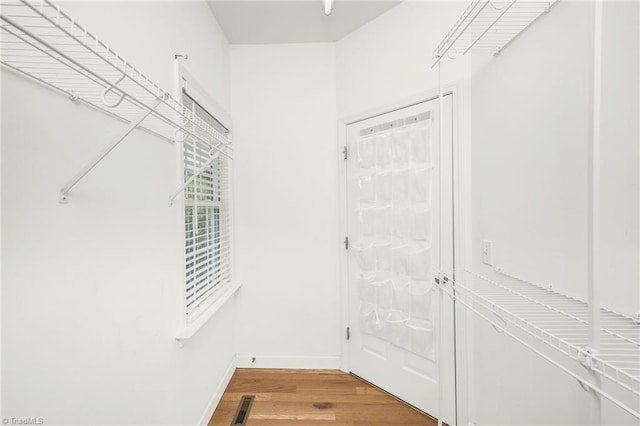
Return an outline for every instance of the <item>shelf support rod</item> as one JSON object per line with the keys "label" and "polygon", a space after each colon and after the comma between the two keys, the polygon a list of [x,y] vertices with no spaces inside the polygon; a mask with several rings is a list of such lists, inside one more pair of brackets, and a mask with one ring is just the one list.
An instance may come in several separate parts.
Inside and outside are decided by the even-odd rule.
{"label": "shelf support rod", "polygon": [[[437,64],[438,100],[438,157],[437,161],[438,209],[438,269],[442,271],[442,203],[441,166],[443,131],[443,121],[444,107],[442,79],[442,63],[440,60]],[[438,286],[438,314],[436,332],[436,343],[438,350],[436,358],[437,363],[436,378],[438,386],[438,426],[442,426],[444,421],[444,385],[443,362],[444,356],[443,343],[444,303],[444,295],[442,287]],[[445,274],[441,274],[440,278],[443,284],[447,278]]]}
{"label": "shelf support rod", "polygon": [[598,352],[600,344],[600,313],[598,295],[599,285],[601,284],[600,251],[601,236],[600,229],[600,205],[601,201],[600,190],[600,182],[601,172],[600,168],[601,146],[601,80],[602,50],[602,4],[601,0],[596,0],[594,4],[593,57],[591,104],[591,121],[589,177],[590,210],[589,215],[589,269],[588,292],[589,320],[589,345],[591,349]]}
{"label": "shelf support rod", "polygon": [[105,147],[87,164],[61,188],[59,196],[59,203],[68,203],[67,195],[70,190],[81,180],[101,161],[117,146],[134,130],[139,126],[141,122],[155,110],[162,101],[160,98],[156,98],[151,107],[143,111],[136,119],[132,120],[125,130],[120,134],[118,135]]}
{"label": "shelf support rod", "polygon": [[[588,185],[589,193],[588,232],[588,321],[589,325],[588,342],[589,347],[584,349],[589,353],[598,354],[600,350],[600,313],[599,294],[602,283],[601,242],[601,183],[601,118],[602,58],[603,4],[602,0],[595,0],[593,11],[593,50],[591,98],[591,124],[589,146],[589,180]],[[602,408],[600,396],[595,394],[591,405],[591,421],[596,424],[602,424]],[[592,367],[586,362],[593,388],[601,387],[601,377],[594,372]]]}
{"label": "shelf support rod", "polygon": [[211,156],[209,160],[201,167],[185,182],[170,196],[169,202],[169,206],[173,206],[173,203],[180,193],[182,193],[188,185],[189,185],[207,168],[219,157],[220,151],[212,150],[210,154]]}

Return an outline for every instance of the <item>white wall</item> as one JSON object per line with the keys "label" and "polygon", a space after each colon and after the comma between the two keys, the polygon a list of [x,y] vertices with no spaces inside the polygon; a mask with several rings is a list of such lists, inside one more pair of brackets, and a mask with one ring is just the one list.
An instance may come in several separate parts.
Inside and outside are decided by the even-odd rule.
{"label": "white wall", "polygon": [[[3,69],[2,74],[2,389],[2,417],[40,416],[49,424],[196,424],[202,415],[207,422],[209,401],[232,363],[235,352],[233,335],[234,307],[230,302],[181,349],[173,338],[177,329],[178,290],[182,280],[178,267],[182,255],[177,248],[178,223],[175,209],[167,206],[168,195],[175,189],[175,147],[143,132],[135,132],[71,191],[69,205],[57,204],[57,194],[62,184],[125,125]],[[205,3],[66,3],[63,8],[166,88],[173,89],[173,53],[189,53],[189,68],[218,103],[229,109],[229,63],[227,42]]]}
{"label": "white wall", "polygon": [[[441,2],[435,1],[406,1],[340,40],[337,44],[337,102],[338,118],[343,119],[379,108],[383,108],[410,99],[414,99],[418,95],[437,90],[437,68],[432,68],[432,53],[439,41],[466,6],[468,2],[460,1]],[[452,82],[457,82],[465,77],[466,61],[462,60],[445,64],[442,78],[445,85]]]}
{"label": "white wall", "polygon": [[540,20],[497,57],[478,68],[473,76],[472,121],[474,233],[474,253],[479,253],[481,239],[493,240],[494,266],[538,283],[553,283],[556,288],[584,299],[586,295],[587,259],[587,186],[590,94],[589,65],[591,46],[588,40],[590,27],[588,2],[560,4]]}
{"label": "white wall", "polygon": [[[557,8],[523,35],[514,46],[478,70],[473,81],[474,186],[476,230],[480,239],[494,239],[495,265],[541,283],[552,283],[560,290],[586,300],[587,248],[587,185],[590,100],[590,79],[592,4],[585,2],[571,2]],[[638,164],[637,127],[635,120],[638,110],[637,15],[634,11],[635,3],[608,2],[605,10],[603,96],[602,220],[604,274],[607,278],[607,288],[602,292],[604,305],[630,315],[639,309],[640,287],[629,283],[638,282]],[[478,252],[480,241],[476,240],[474,252]]]}
{"label": "white wall", "polygon": [[603,41],[602,140],[605,147],[602,153],[602,209],[603,257],[604,273],[607,278],[606,289],[602,293],[604,305],[629,315],[640,313],[640,252],[639,248],[640,214],[640,163],[639,159],[640,149],[640,4],[636,2],[617,2],[605,2],[603,13],[604,34]]}
{"label": "white wall", "polygon": [[235,127],[235,153],[234,176],[236,188],[237,266],[243,287],[238,296],[237,345],[240,365],[250,365],[251,357],[257,357],[254,366],[318,368],[322,367],[337,368],[339,364],[339,301],[338,264],[341,241],[338,235],[338,151],[336,143],[335,106],[335,50],[333,44],[302,44],[298,45],[231,45],[232,111]]}
{"label": "white wall", "polygon": [[[463,7],[464,3],[442,4],[413,3],[398,6],[335,44],[271,45],[231,45],[232,112],[235,128],[236,160],[234,165],[237,236],[237,266],[243,287],[238,296],[237,346],[240,357],[239,364],[261,366],[339,367],[340,341],[345,337],[340,325],[338,265],[343,236],[338,235],[338,160],[336,119],[399,101],[436,89],[436,72],[430,69],[430,43],[414,43],[440,33]],[[396,72],[417,57],[421,64],[405,68],[408,75]],[[451,20],[440,19],[443,13]]]}
{"label": "white wall", "polygon": [[[475,72],[471,85],[463,84],[465,98],[473,100],[461,110],[459,139],[469,136],[472,153],[466,166],[471,174],[472,205],[466,208],[472,218],[470,238],[472,254],[480,254],[479,244],[482,239],[493,239],[496,265],[529,279],[555,283],[556,288],[575,295],[583,295],[586,272],[587,139],[589,126],[590,5],[564,1],[497,57],[473,61]],[[604,222],[606,271],[619,279],[607,285],[604,297],[606,305],[630,314],[638,310],[638,152],[637,139],[638,96],[637,19],[637,4],[627,3],[625,12],[608,4],[605,56],[611,66],[605,70],[603,133],[619,137],[608,144],[603,155]],[[437,73],[429,67],[432,49],[468,3],[464,2],[405,2],[337,43],[337,110],[340,119],[403,101],[437,87]],[[480,321],[468,348],[475,376],[459,375],[459,391],[470,385],[473,400],[459,399],[462,425],[470,409],[469,420],[485,424],[588,424],[591,399],[572,379]],[[463,59],[447,60],[443,66],[443,83],[471,78]],[[629,418],[605,403],[605,422],[629,422]],[[492,274],[476,260],[469,265],[482,273]],[[474,127],[468,128],[470,115]]]}
{"label": "white wall", "polygon": [[[586,299],[588,263],[587,253],[588,179],[592,43],[593,2],[561,2],[498,56],[477,66],[472,81],[472,135],[473,253],[479,254],[481,239],[494,241],[494,265],[517,276],[543,284],[552,283],[557,290]],[[602,203],[603,261],[606,279],[601,289],[604,305],[630,315],[640,308],[638,280],[638,127],[638,21],[637,4],[607,2],[605,9],[603,106]],[[576,383],[483,324],[477,324],[475,341],[477,423],[482,424],[589,424],[595,420],[589,416],[594,401]],[[605,403],[604,424],[630,424],[631,418]],[[480,262],[477,255],[472,268],[495,279],[501,279]],[[620,395],[632,406],[638,406],[629,395]]]}

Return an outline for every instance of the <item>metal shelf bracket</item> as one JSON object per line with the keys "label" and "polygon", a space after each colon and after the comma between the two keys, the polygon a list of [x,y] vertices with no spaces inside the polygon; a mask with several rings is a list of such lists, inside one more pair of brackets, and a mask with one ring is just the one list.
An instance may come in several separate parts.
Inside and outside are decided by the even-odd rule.
{"label": "metal shelf bracket", "polygon": [[143,120],[151,114],[160,103],[164,100],[158,97],[152,104],[151,108],[145,110],[135,119],[134,119],[124,131],[118,135],[106,146],[88,163],[73,177],[61,188],[59,195],[59,202],[63,204],[69,203],[67,195],[72,188],[81,180],[101,161],[117,146],[134,130],[141,124]]}
{"label": "metal shelf bracket", "polygon": [[596,361],[594,358],[592,349],[586,346],[583,351],[578,353],[577,357],[583,367],[589,370],[594,370],[596,366]]}
{"label": "metal shelf bracket", "polygon": [[173,203],[180,193],[182,193],[188,185],[189,185],[206,169],[218,158],[221,153],[221,151],[217,149],[212,149],[209,154],[210,154],[210,158],[185,182],[169,197],[169,206],[172,207]]}

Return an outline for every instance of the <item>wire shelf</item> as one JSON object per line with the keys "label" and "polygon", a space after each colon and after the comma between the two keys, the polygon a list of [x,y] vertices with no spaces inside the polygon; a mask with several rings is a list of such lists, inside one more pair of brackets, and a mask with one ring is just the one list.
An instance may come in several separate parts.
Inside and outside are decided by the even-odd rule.
{"label": "wire shelf", "polygon": [[473,0],[436,48],[433,53],[434,66],[445,56],[453,57],[469,53],[484,54],[497,54],[503,49],[515,38],[544,13],[549,11],[557,0],[547,1],[507,0]]}
{"label": "wire shelf", "polygon": [[203,141],[222,154],[231,158],[232,150],[230,140],[177,100],[133,65],[55,5],[47,0],[38,1],[18,0],[1,0],[0,5],[1,32],[0,37],[0,62],[6,67],[31,78],[70,97],[74,100],[84,103],[126,122],[135,123],[137,117],[151,110],[142,127],[161,136],[170,141],[180,141],[187,137]]}
{"label": "wire shelf", "polygon": [[[523,343],[512,331],[520,332],[551,349],[551,353],[560,353],[580,363],[587,369],[615,383],[624,389],[640,397],[640,325],[634,319],[605,309],[601,309],[600,349],[594,354],[588,347],[589,326],[587,303],[500,272],[511,278],[507,285],[469,271],[455,271],[459,276],[454,280],[440,278],[438,285],[447,295],[492,324],[497,331],[507,333]],[[597,391],[639,419],[640,413],[598,389]],[[585,386],[594,388],[583,379],[576,377]],[[530,346],[525,345],[547,358],[551,359]]]}

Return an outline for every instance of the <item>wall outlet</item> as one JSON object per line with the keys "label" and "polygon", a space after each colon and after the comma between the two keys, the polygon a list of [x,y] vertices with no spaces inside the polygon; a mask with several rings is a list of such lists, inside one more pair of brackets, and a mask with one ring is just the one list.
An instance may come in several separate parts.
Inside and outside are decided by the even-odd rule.
{"label": "wall outlet", "polygon": [[493,266],[493,242],[488,240],[483,240],[481,244],[481,254],[482,262],[490,266]]}

